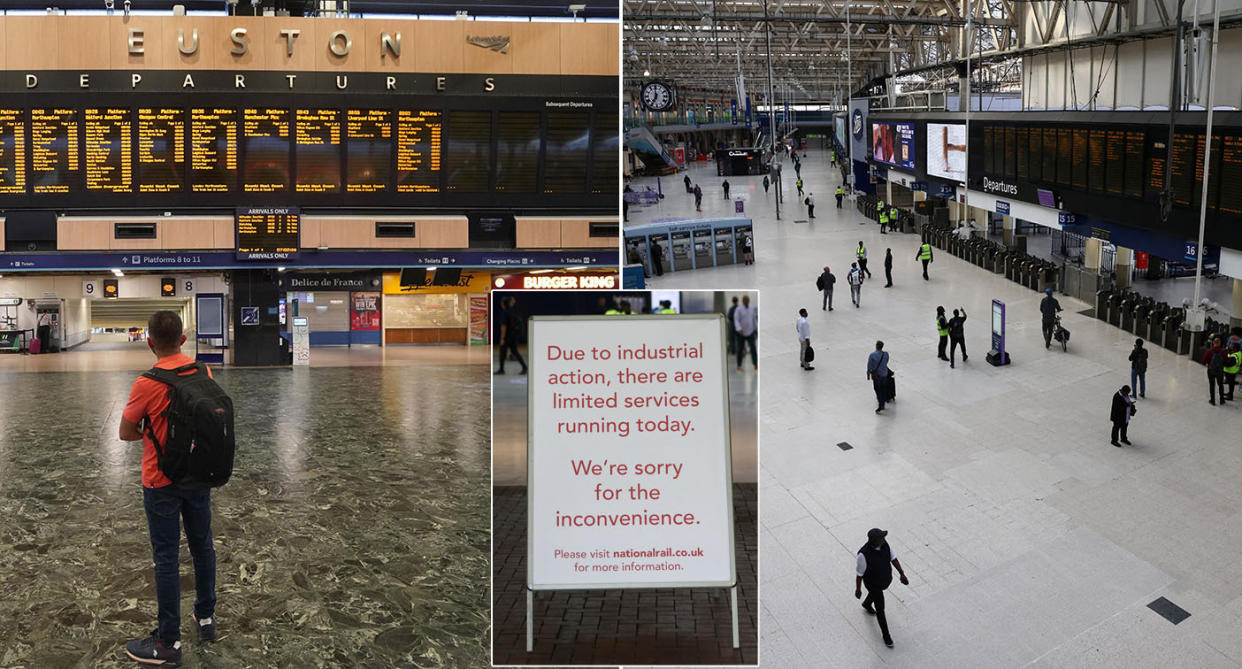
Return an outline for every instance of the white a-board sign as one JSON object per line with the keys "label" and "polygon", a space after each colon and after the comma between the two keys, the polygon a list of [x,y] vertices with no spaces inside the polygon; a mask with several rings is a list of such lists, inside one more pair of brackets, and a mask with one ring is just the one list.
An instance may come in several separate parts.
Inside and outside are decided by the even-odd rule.
{"label": "white a-board sign", "polygon": [[724,320],[719,314],[531,317],[529,324],[527,578],[528,590],[699,587],[734,587],[735,580],[729,400]]}

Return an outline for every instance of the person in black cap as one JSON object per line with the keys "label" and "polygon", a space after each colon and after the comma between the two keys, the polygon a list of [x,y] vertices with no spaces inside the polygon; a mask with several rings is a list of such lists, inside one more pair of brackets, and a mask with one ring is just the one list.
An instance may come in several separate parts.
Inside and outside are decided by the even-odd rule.
{"label": "person in black cap", "polygon": [[873,527],[868,533],[869,541],[858,550],[856,566],[856,585],[855,598],[862,598],[862,588],[865,584],[868,594],[861,604],[868,614],[876,615],[885,645],[891,648],[894,644],[887,625],[883,592],[892,582],[892,568],[897,567],[902,585],[910,584],[895,554],[885,540],[887,532]]}

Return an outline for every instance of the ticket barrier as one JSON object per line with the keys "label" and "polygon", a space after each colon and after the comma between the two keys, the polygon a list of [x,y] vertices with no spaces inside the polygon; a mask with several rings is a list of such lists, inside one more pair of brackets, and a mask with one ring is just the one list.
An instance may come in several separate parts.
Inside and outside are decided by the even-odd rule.
{"label": "ticket barrier", "polygon": [[1122,301],[1127,297],[1128,291],[1122,290],[1114,292],[1109,298],[1107,302],[1107,307],[1106,322],[1114,326],[1120,326],[1120,310]]}
{"label": "ticket barrier", "polygon": [[1053,263],[1048,261],[1042,261],[1040,265],[1040,269],[1035,290],[1042,293],[1051,287],[1055,292],[1059,285],[1059,267]]}
{"label": "ticket barrier", "polygon": [[1115,292],[1113,289],[1109,288],[1096,291],[1095,312],[1095,316],[1100,320],[1107,322],[1108,314],[1108,305]]}
{"label": "ticket barrier", "polygon": [[1135,302],[1132,309],[1128,315],[1128,319],[1123,317],[1123,327],[1128,331],[1137,335],[1142,336],[1146,333],[1148,325],[1148,319],[1155,302],[1153,298],[1144,298]]}
{"label": "ticket barrier", "polygon": [[1185,319],[1183,308],[1172,308],[1163,320],[1161,330],[1160,345],[1176,353],[1183,354],[1188,351],[1182,349],[1182,345],[1189,346],[1189,337],[1183,342],[1181,336],[1184,331],[1181,327]]}
{"label": "ticket barrier", "polygon": [[690,232],[681,232],[672,234],[671,243],[671,249],[672,265],[674,270],[689,270],[694,268],[693,261],[694,263],[692,241]]}
{"label": "ticket barrier", "polygon": [[1135,333],[1151,342],[1159,342],[1161,330],[1164,318],[1168,315],[1170,306],[1164,302],[1156,302],[1151,307],[1142,323],[1144,326]]}

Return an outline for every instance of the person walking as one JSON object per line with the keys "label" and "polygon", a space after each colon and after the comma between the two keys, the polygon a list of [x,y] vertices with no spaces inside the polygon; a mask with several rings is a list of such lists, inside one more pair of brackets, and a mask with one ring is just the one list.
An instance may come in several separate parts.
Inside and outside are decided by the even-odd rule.
{"label": "person walking", "polygon": [[923,277],[925,280],[929,280],[928,269],[929,263],[933,262],[933,256],[931,244],[925,241],[916,252],[916,260],[922,261]]}
{"label": "person walking", "polygon": [[1207,366],[1207,372],[1210,395],[1210,404],[1216,405],[1216,395],[1219,388],[1220,402],[1222,406],[1227,402],[1224,390],[1224,380],[1225,352],[1220,338],[1216,337],[1200,361]]}
{"label": "person walking", "polygon": [[683,178],[684,185],[687,193],[692,194],[693,192],[692,183],[690,178],[687,173]]}
{"label": "person walking", "polygon": [[[207,366],[182,353],[181,348],[186,341],[181,318],[172,311],[156,311],[148,320],[148,346],[157,359],[152,369],[134,382],[119,424],[119,437],[123,442],[143,441],[142,478],[143,501],[153,557],[158,626],[147,639],[128,641],[124,650],[130,658],[140,663],[179,666],[181,662],[181,585],[179,555],[182,520],[189,550],[193,560],[196,597],[193,608],[193,617],[199,640],[205,642],[215,641],[216,560],[211,527],[212,514],[210,488],[185,485],[169,478],[164,469],[164,449],[170,446],[170,428],[180,421],[191,420],[188,432],[202,424],[193,419],[169,417],[173,399],[179,395],[202,401],[208,395],[204,385],[215,386],[213,381],[200,379],[197,375],[213,376]],[[181,379],[188,377],[198,380],[182,381],[174,387],[168,375]],[[230,415],[225,421],[227,428],[233,428]],[[195,407],[211,405],[194,403]]]}
{"label": "person walking", "polygon": [[889,383],[890,371],[888,367],[889,354],[883,350],[883,341],[876,341],[875,350],[868,357],[867,378],[872,381],[878,404],[875,414],[884,410],[886,402],[889,398]]}
{"label": "person walking", "polygon": [[1131,387],[1127,385],[1121,388],[1113,397],[1110,416],[1113,425],[1110,444],[1120,448],[1123,444],[1132,445],[1127,436],[1128,424],[1132,416],[1136,413],[1135,402],[1131,395]]}
{"label": "person walking", "polygon": [[938,359],[948,361],[949,359],[946,353],[947,349],[949,330],[948,320],[945,313],[945,308],[942,306],[937,306],[936,326],[939,339],[938,346]]}
{"label": "person walking", "polygon": [[654,272],[657,277],[663,275],[663,250],[658,241],[653,241],[651,244],[651,258]]}
{"label": "person walking", "polygon": [[860,240],[858,248],[856,250],[857,261],[860,271],[866,274],[867,278],[871,278],[872,274],[867,267],[867,250],[864,245],[863,241]]}
{"label": "person walking", "polygon": [[961,346],[963,362],[968,360],[965,344],[964,333],[964,324],[968,317],[963,306],[958,309],[953,310],[953,318],[948,321],[950,344],[950,358],[951,368],[955,367],[954,361],[956,349]]}
{"label": "person walking", "polygon": [[868,542],[857,551],[855,599],[862,599],[862,588],[866,587],[867,597],[863,599],[862,606],[868,614],[875,615],[882,634],[882,639],[886,646],[891,648],[894,644],[887,624],[883,592],[891,585],[893,568],[896,567],[902,584],[909,585],[908,579],[892,548],[886,542],[887,531],[873,527],[868,533]]}
{"label": "person walking", "polygon": [[860,307],[861,295],[861,286],[863,282],[863,275],[856,263],[852,263],[851,268],[847,276],[847,281],[850,287],[851,295],[851,301],[855,304],[856,308]]}
{"label": "person walking", "polygon": [[742,295],[742,305],[738,307],[734,313],[733,324],[738,336],[736,349],[737,363],[737,371],[742,371],[742,363],[747,344],[749,343],[750,353],[753,366],[757,371],[757,354],[756,345],[757,323],[757,310],[750,306],[750,299],[748,295]]}
{"label": "person walking", "polygon": [[702,192],[700,185],[695,184],[693,193],[695,202],[696,210],[697,211],[701,212]]}
{"label": "person walking", "polygon": [[886,278],[886,282],[885,287],[893,287],[892,276],[892,272],[893,260],[891,248],[886,248],[886,255],[884,261],[884,267]]}
{"label": "person walking", "polygon": [[1053,336],[1057,315],[1062,309],[1059,303],[1053,295],[1053,289],[1050,287],[1045,289],[1045,297],[1041,300],[1040,307],[1042,319],[1042,329],[1045,341],[1046,348],[1050,348],[1051,341]]}
{"label": "person walking", "polygon": [[1136,338],[1134,347],[1129,356],[1129,360],[1131,363],[1131,385],[1133,390],[1137,392],[1139,397],[1145,397],[1145,374],[1147,367],[1149,352],[1144,346],[1143,338]]}
{"label": "person walking", "polygon": [[730,186],[728,181],[724,180],[722,183],[723,195],[723,199],[728,200],[729,198],[729,194]]}
{"label": "person walking", "polygon": [[799,197],[803,196],[803,181],[799,175],[796,180],[796,188]]}
{"label": "person walking", "polygon": [[737,334],[733,326],[735,313],[739,305],[739,300],[737,296],[732,296],[731,305],[726,314],[726,318],[729,325],[727,329],[728,336],[727,339],[727,352],[732,355],[736,350],[736,344]]}
{"label": "person walking", "polygon": [[814,219],[814,207],[815,205],[813,197],[813,193],[808,192],[805,201],[808,211],[808,216],[810,219]]}
{"label": "person walking", "polygon": [[841,209],[844,195],[844,189],[840,184],[836,189],[834,194],[836,199],[836,208]]}
{"label": "person walking", "polygon": [[762,182],[762,185],[766,194],[769,190],[770,184],[771,183],[768,175],[765,175]]}
{"label": "person walking", "polygon": [[1233,401],[1237,375],[1242,368],[1242,346],[1236,343],[1230,343],[1226,349],[1226,359],[1223,370],[1224,376],[1224,381],[1228,388],[1228,395],[1222,395],[1225,400]]}
{"label": "person walking", "polygon": [[795,325],[800,347],[800,352],[799,356],[800,364],[803,370],[809,371],[815,369],[810,364],[810,360],[808,360],[808,352],[810,349],[810,327],[807,317],[808,313],[806,308],[799,309],[799,316]]}
{"label": "person walking", "polygon": [[817,277],[816,284],[817,288],[823,293],[823,299],[822,310],[829,311],[833,310],[832,303],[833,290],[835,282],[835,277],[831,272],[829,267],[825,266],[822,273]]}
{"label": "person walking", "polygon": [[503,309],[500,315],[499,358],[499,366],[495,374],[500,375],[505,374],[505,363],[509,353],[521,366],[520,374],[527,374],[527,366],[517,347],[518,337],[518,331],[523,322],[516,309],[516,298],[508,296],[503,299],[502,304]]}

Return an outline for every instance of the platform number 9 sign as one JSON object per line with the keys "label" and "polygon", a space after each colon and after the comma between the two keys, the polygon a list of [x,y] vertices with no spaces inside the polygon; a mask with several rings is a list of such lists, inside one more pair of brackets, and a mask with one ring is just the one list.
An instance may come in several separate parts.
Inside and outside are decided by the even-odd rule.
{"label": "platform number 9 sign", "polygon": [[97,285],[95,281],[83,281],[83,296],[88,298],[96,296],[98,293]]}

